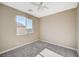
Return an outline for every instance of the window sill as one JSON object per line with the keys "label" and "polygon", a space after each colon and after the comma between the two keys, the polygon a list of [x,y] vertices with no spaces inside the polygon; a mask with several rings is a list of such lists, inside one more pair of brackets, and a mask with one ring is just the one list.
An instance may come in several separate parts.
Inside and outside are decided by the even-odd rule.
{"label": "window sill", "polygon": [[17,34],[15,35],[20,36],[32,34],[35,32],[29,32],[25,34]]}

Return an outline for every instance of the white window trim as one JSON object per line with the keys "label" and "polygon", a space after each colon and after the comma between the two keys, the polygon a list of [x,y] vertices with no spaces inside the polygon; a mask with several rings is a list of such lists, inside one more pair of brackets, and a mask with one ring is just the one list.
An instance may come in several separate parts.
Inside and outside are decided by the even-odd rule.
{"label": "white window trim", "polygon": [[[17,28],[16,31],[16,35],[19,35],[17,36],[21,35],[25,35],[34,33],[34,31],[33,20],[30,18],[25,16],[22,16],[29,19],[32,20],[32,32],[28,32],[23,34],[17,34]],[[15,15],[17,16],[21,16],[23,15]],[[17,26],[17,21],[16,23],[16,28]],[[26,29],[27,31],[27,27],[26,25]],[[15,20],[16,22],[16,17]],[[27,22],[26,21],[26,23],[27,23]]]}

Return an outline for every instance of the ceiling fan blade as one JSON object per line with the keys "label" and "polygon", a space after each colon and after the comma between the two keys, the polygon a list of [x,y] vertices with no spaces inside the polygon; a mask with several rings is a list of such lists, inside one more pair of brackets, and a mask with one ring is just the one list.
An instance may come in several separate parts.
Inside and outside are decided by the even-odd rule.
{"label": "ceiling fan blade", "polygon": [[46,5],[45,7],[43,2],[41,2],[38,4],[34,2],[30,2],[31,4],[37,6],[38,7],[37,10],[38,12],[41,8],[41,10],[46,8],[47,10],[48,8]]}
{"label": "ceiling fan blade", "polygon": [[40,2],[41,7],[43,4],[43,2]]}
{"label": "ceiling fan blade", "polygon": [[40,2],[40,3],[37,10],[40,10],[42,8],[43,2]]}

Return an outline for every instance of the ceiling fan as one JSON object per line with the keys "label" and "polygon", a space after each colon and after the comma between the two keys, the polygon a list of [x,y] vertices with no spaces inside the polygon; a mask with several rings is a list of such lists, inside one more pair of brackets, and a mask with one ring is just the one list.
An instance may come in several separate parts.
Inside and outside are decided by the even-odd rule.
{"label": "ceiling fan", "polygon": [[47,5],[46,7],[45,4],[42,2],[38,3],[40,4],[33,2],[30,3],[33,5],[38,6],[37,9],[38,11],[44,9],[48,9]]}

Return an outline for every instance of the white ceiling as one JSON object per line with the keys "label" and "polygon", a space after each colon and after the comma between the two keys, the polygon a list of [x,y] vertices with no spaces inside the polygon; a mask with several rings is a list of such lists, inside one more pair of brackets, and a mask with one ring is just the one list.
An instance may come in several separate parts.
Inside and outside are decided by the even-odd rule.
{"label": "white ceiling", "polygon": [[[11,7],[19,10],[27,13],[34,16],[38,17],[38,18],[46,16],[57,13],[63,11],[74,8],[76,8],[78,3],[76,2],[44,2],[44,5],[48,7],[48,9],[40,9],[39,11],[37,10],[38,6],[34,5],[30,2],[3,2],[1,3]],[[34,3],[40,4],[40,2],[36,2]],[[30,9],[32,9],[32,11],[27,11]]]}

